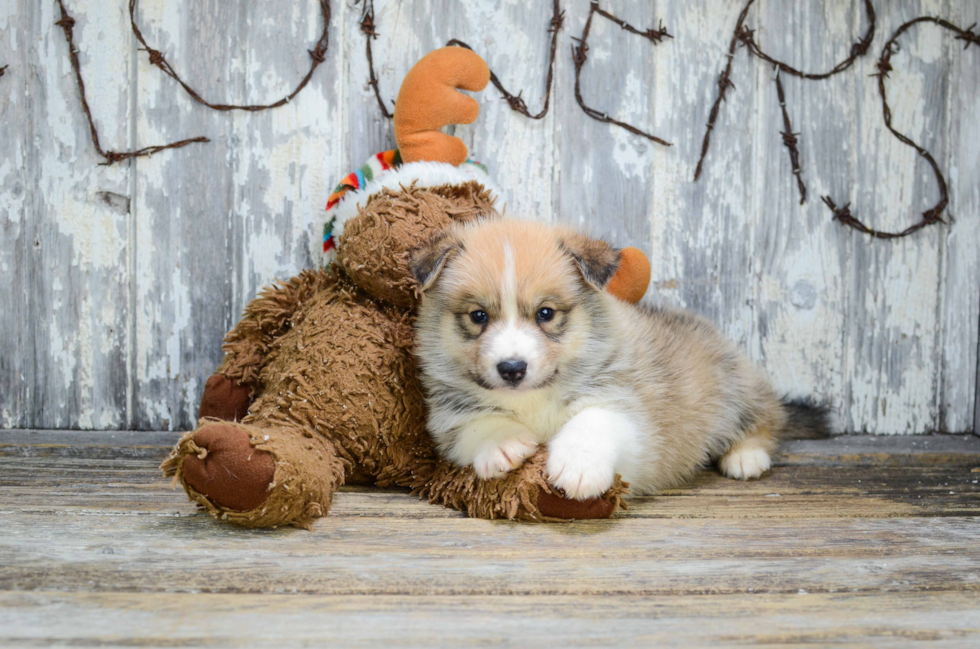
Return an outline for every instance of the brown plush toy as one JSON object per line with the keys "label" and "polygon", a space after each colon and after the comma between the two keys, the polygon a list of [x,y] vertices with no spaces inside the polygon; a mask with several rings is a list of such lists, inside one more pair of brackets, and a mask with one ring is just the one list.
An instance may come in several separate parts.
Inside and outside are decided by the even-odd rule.
{"label": "brown plush toy", "polygon": [[[476,54],[463,48],[443,48],[424,57],[407,76],[396,103],[396,138],[402,150],[381,153],[341,183],[330,200],[314,259],[329,267],[306,271],[266,289],[246,307],[243,319],[225,336],[225,359],[205,386],[198,429],[184,435],[161,468],[184,487],[189,497],[217,518],[248,527],[287,525],[306,527],[328,512],[334,493],[343,483],[406,487],[417,495],[478,517],[535,520],[610,517],[619,507],[625,487],[619,480],[603,497],[581,502],[566,499],[547,483],[544,449],[504,478],[483,481],[475,477],[471,467],[459,467],[440,459],[425,429],[424,406],[413,351],[413,320],[418,292],[408,261],[411,250],[453,222],[494,217],[497,193],[481,165],[467,160],[465,144],[438,131],[443,125],[474,121],[479,107],[455,89],[482,90],[490,76],[486,65]],[[624,252],[621,273],[612,279],[618,294],[639,300],[649,280],[649,265],[640,251]]]}

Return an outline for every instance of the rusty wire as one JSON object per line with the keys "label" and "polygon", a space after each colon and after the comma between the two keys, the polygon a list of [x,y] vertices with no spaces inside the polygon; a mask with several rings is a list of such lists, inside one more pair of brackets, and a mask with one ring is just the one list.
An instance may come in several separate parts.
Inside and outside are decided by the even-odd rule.
{"label": "rusty wire", "polygon": [[121,151],[104,150],[101,145],[98,132],[87,99],[78,56],[78,51],[75,46],[73,32],[75,21],[66,8],[63,0],[58,0],[61,15],[61,19],[55,23],[63,30],[68,46],[70,62],[74,72],[79,90],[82,108],[88,122],[92,141],[99,155],[106,161],[100,164],[107,166],[126,159],[151,155],[163,150],[180,148],[195,142],[209,142],[210,140],[203,136],[162,145],[155,145],[132,151]]}
{"label": "rusty wire", "polygon": [[824,196],[823,201],[834,214],[834,220],[876,238],[883,239],[891,239],[904,237],[935,223],[945,223],[941,216],[948,205],[949,199],[947,183],[936,161],[929,151],[892,126],[892,113],[888,103],[885,82],[893,68],[890,61],[893,54],[898,51],[897,42],[902,35],[914,26],[921,23],[932,23],[957,34],[955,39],[965,41],[964,50],[972,44],[980,45],[980,36],[972,31],[976,24],[963,29],[941,18],[928,16],[920,16],[901,25],[886,43],[883,48],[877,64],[878,91],[881,98],[883,116],[886,127],[899,141],[915,150],[930,166],[935,176],[940,192],[940,199],[936,204],[923,212],[921,220],[898,232],[889,232],[877,230],[866,225],[854,216],[848,203],[839,208],[830,196]]}
{"label": "rusty wire", "polygon": [[786,104],[784,89],[779,76],[779,68],[776,68],[775,79],[778,99],[782,114],[784,129],[781,133],[783,141],[789,152],[792,169],[797,181],[798,189],[800,193],[800,204],[802,205],[806,202],[807,194],[806,186],[802,178],[798,140],[799,133],[794,133]]}
{"label": "rusty wire", "polygon": [[737,30],[736,35],[741,42],[745,44],[753,55],[775,66],[782,72],[801,78],[813,80],[822,80],[849,69],[859,58],[867,53],[873,40],[876,28],[876,15],[871,0],[864,0],[865,7],[869,23],[868,28],[864,35],[852,44],[848,57],[841,61],[829,71],[816,73],[804,72],[775,59],[763,51],[755,40],[754,30],[742,26],[741,30]]}
{"label": "rusty wire", "polygon": [[129,0],[129,11],[132,31],[149,56],[149,62],[160,69],[178,83],[188,94],[195,101],[214,110],[223,111],[240,110],[256,112],[278,107],[286,104],[302,91],[308,84],[319,65],[324,62],[329,43],[329,26],[331,15],[329,0],[319,0],[323,24],[321,34],[313,50],[308,50],[311,58],[310,69],[291,93],[272,103],[260,105],[217,104],[208,101],[182,79],[163,54],[149,45],[136,22],[136,9],[138,0]]}
{"label": "rusty wire", "polygon": [[777,71],[776,80],[786,129],[783,133],[784,142],[789,150],[795,176],[804,202],[806,192],[800,169],[797,134],[792,134],[787,111],[783,105],[785,101],[778,75],[784,73],[800,78],[812,80],[823,80],[849,69],[858,59],[866,54],[869,49],[876,30],[876,15],[871,0],[864,0],[865,8],[868,19],[868,27],[864,35],[852,44],[848,56],[826,72],[804,72],[776,59],[762,50],[755,38],[755,30],[745,26],[745,20],[749,10],[756,0],[748,0],[739,15],[729,46],[726,65],[718,80],[718,93],[710,111],[699,159],[695,170],[694,181],[699,180],[710,143],[710,137],[727,90],[735,87],[730,78],[735,53],[740,43],[754,56],[772,64]]}
{"label": "rusty wire", "polygon": [[710,111],[703,140],[701,153],[695,170],[694,181],[698,180],[701,174],[705,158],[709,148],[711,133],[714,128],[720,109],[721,103],[725,100],[725,96],[729,88],[735,88],[734,84],[730,79],[731,72],[737,47],[739,42],[739,35],[743,28],[745,18],[755,0],[748,0],[739,15],[729,46],[726,65],[717,81],[718,93]]}
{"label": "rusty wire", "polygon": [[0,77],[3,77],[9,65],[4,66],[0,67]]}
{"label": "rusty wire", "polygon": [[368,83],[373,89],[378,104],[383,116],[388,119],[393,118],[393,113],[388,111],[381,97],[379,87],[379,81],[375,73],[372,49],[372,40],[377,38],[373,0],[366,0],[361,19],[360,26],[361,31],[365,34],[366,40],[366,56],[369,68],[369,79]]}
{"label": "rusty wire", "polygon": [[[559,0],[553,0],[553,13],[549,24],[548,31],[551,35],[548,68],[545,84],[545,93],[542,110],[532,115],[522,97],[523,89],[515,95],[504,87],[495,73],[491,69],[491,82],[503,96],[508,103],[511,109],[522,114],[531,119],[541,119],[546,115],[549,109],[554,73],[554,64],[556,56],[558,33],[563,25],[564,13],[560,7]],[[451,39],[446,45],[454,45],[473,50],[468,44],[457,39]]]}
{"label": "rusty wire", "polygon": [[[531,119],[541,119],[546,115],[549,109],[554,77],[554,64],[556,55],[558,34],[564,22],[564,12],[560,6],[559,0],[553,0],[553,15],[549,22],[548,31],[551,35],[548,68],[545,83],[545,93],[542,109],[536,113],[531,113],[522,96],[523,90],[515,94],[506,89],[494,71],[490,69],[490,80],[508,103],[511,109]],[[372,88],[383,116],[389,119],[393,117],[382,100],[379,89],[379,81],[374,66],[371,41],[377,37],[373,0],[366,0],[360,24],[361,31],[366,35],[366,53],[369,69],[369,84]],[[457,46],[472,50],[474,49],[465,42],[454,38],[447,41],[446,46]]]}
{"label": "rusty wire", "polygon": [[572,47],[572,56],[575,69],[575,97],[578,104],[588,116],[598,121],[618,126],[634,134],[638,135],[665,146],[673,146],[670,142],[642,130],[632,125],[614,118],[602,112],[587,105],[582,97],[581,86],[581,73],[587,59],[588,49],[588,40],[594,15],[598,14],[616,24],[622,29],[645,38],[655,45],[661,43],[664,38],[674,38],[661,23],[657,29],[649,28],[643,32],[608,12],[600,8],[598,3],[594,1],[590,5],[590,11],[580,39],[574,39],[579,45]]}

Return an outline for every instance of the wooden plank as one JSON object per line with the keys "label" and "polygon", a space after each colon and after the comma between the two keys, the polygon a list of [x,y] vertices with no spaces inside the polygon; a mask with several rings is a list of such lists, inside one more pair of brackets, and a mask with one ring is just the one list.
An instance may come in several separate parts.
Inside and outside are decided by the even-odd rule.
{"label": "wooden plank", "polygon": [[[747,126],[758,142],[759,160],[745,162],[760,168],[753,191],[759,197],[752,226],[753,300],[755,320],[750,347],[753,357],[763,365],[778,391],[798,395],[809,395],[834,407],[836,424],[840,426],[844,409],[841,397],[851,377],[843,370],[846,356],[843,333],[846,327],[851,237],[830,218],[821,198],[827,185],[855,177],[848,150],[857,133],[854,121],[838,117],[854,109],[853,100],[864,77],[849,71],[821,81],[800,79],[784,72],[780,77],[793,133],[797,134],[803,179],[807,192],[804,205],[783,138],[784,124],[772,66],[756,58],[740,60],[739,65],[752,67],[755,83],[748,91],[757,94],[756,115]],[[820,3],[794,3],[791,10],[777,3],[761,3],[750,12],[746,25],[757,30],[754,38],[767,54],[809,74],[831,70],[849,55],[851,46],[869,27],[863,0],[826,4]],[[728,132],[723,137],[745,139],[746,135]],[[747,101],[741,92],[736,92],[733,101]]]}
{"label": "wooden plank", "polygon": [[[893,458],[913,455],[934,454],[944,462],[959,463],[959,458],[980,454],[980,441],[968,435],[925,435],[894,437],[882,437],[859,435],[841,435],[819,440],[786,440],[779,447],[781,456],[795,458],[789,464],[806,463],[828,458],[834,462],[848,464],[855,458],[863,462],[865,457],[876,458]],[[92,447],[119,448],[136,445],[161,447],[161,452],[168,451],[183,433],[168,431],[110,430],[95,431],[66,430],[11,429],[0,431],[0,448],[9,447],[25,448],[42,445],[70,447],[80,450]]]}
{"label": "wooden plank", "polygon": [[[910,467],[840,472],[829,469],[777,469],[773,475],[758,483],[733,483],[707,471],[686,487],[667,491],[657,496],[627,499],[629,509],[618,514],[616,519],[761,519],[774,520],[844,518],[873,518],[971,516],[980,514],[975,476],[967,466],[951,472],[933,469],[916,471],[914,480],[905,479]],[[123,465],[74,460],[70,463],[36,462],[28,468],[0,459],[0,466],[8,473],[0,481],[5,492],[4,501],[22,511],[57,515],[103,513],[143,516],[192,516],[196,511],[180,489],[175,489],[152,471]],[[365,487],[345,487],[336,497],[329,519],[348,516],[372,518],[462,518],[458,512],[432,505],[402,491],[388,491]],[[92,480],[96,475],[111,484],[101,485]]]}
{"label": "wooden plank", "polygon": [[[134,428],[193,428],[203,383],[221,359],[221,339],[259,288],[277,277],[287,278],[309,264],[307,224],[312,213],[322,209],[340,169],[346,167],[344,139],[339,128],[344,61],[342,40],[346,4],[334,2],[327,59],[303,92],[285,106],[263,112],[217,112],[195,103],[170,79],[141,59],[138,69],[140,139],[165,141],[204,133],[212,142],[137,163],[136,283]],[[209,100],[233,103],[272,103],[291,91],[310,67],[310,50],[322,31],[319,3],[311,1],[292,5],[285,14],[277,4],[202,2],[175,13],[168,2],[140,2],[139,19],[149,40],[160,47],[184,77]]]}
{"label": "wooden plank", "polygon": [[[653,191],[643,208],[651,235],[650,255],[654,277],[648,299],[690,308],[712,320],[744,349],[749,350],[753,335],[752,215],[757,212],[755,192],[743,190],[755,184],[758,154],[751,124],[760,100],[754,89],[752,66],[744,50],[737,53],[732,79],[739,91],[729,96],[714,131],[713,145],[700,181],[692,181],[701,146],[701,139],[717,89],[717,78],[726,63],[729,41],[743,3],[715,3],[708,13],[693,3],[660,3],[653,14],[638,20],[637,27],[656,26],[661,20],[674,37],[655,48],[641,40],[654,71],[652,82],[645,83],[640,97],[649,97],[650,109],[636,116],[636,121],[648,125],[674,145],[670,149],[651,144],[645,154],[651,161],[650,173],[640,173],[631,179],[628,193],[640,193],[651,184]],[[619,148],[641,147],[641,140],[620,131],[616,136]],[[617,86],[613,65],[608,66],[608,85]],[[632,59],[620,58],[618,64],[632,67]],[[627,38],[612,27],[616,40]],[[596,124],[594,128],[608,130],[608,126]],[[595,166],[601,169],[609,165],[599,162]]]}
{"label": "wooden plank", "polygon": [[[577,44],[589,14],[589,1],[571,0],[563,5],[566,13],[556,66],[555,112],[555,159],[540,159],[539,163],[555,167],[553,220],[604,238],[616,246],[635,246],[649,254],[651,250],[650,210],[654,196],[653,165],[655,157],[670,154],[668,149],[617,127],[596,121],[585,114],[576,102],[574,93],[575,75],[568,49]],[[581,93],[589,107],[658,134],[667,128],[653,112],[654,61],[673,45],[668,42],[656,47],[646,39],[630,34],[603,17],[597,15],[593,18],[588,43],[588,58],[581,74]],[[622,4],[602,7],[641,29],[656,25],[659,8],[652,3]],[[654,268],[654,280],[661,278]]]}
{"label": "wooden plank", "polygon": [[[872,241],[833,222],[818,197],[828,192],[876,227],[899,229],[935,198],[934,180],[912,152],[884,131],[876,83],[870,77],[882,44],[900,23],[919,14],[941,15],[966,28],[980,17],[977,3],[925,0],[877,7],[878,29],[872,48],[852,69],[825,82],[784,81],[810,195],[807,206],[797,206],[768,66],[738,49],[733,90],[723,106],[701,182],[690,182],[719,73],[741,3],[602,4],[641,30],[663,21],[675,38],[657,46],[596,16],[582,86],[589,104],[675,142],[668,149],[586,116],[574,101],[570,50],[588,15],[589,0],[567,0],[565,26],[560,33],[552,111],[536,122],[512,112],[493,87],[481,94],[483,113],[477,124],[456,129],[506,190],[509,214],[583,226],[619,245],[639,245],[653,261],[653,300],[691,307],[712,319],[767,369],[779,389],[828,398],[840,416],[841,429],[859,432],[965,431],[980,428],[977,399],[980,264],[977,260],[977,185],[975,53],[937,28],[922,25],[903,37],[889,83],[896,125],[934,151],[948,176],[953,224],[933,227],[899,242]],[[367,156],[393,144],[389,122],[381,118],[369,87],[359,4],[332,3],[331,49],[308,89],[287,106],[264,113],[216,113],[194,103],[135,48],[124,5],[77,0],[69,2],[93,110],[105,144],[121,149],[203,134],[213,142],[109,167],[97,167],[57,21],[56,5],[14,2],[0,11],[0,65],[12,66],[0,81],[0,106],[5,122],[27,125],[3,130],[0,146],[13,154],[0,162],[0,268],[12,280],[0,288],[0,329],[0,426],[177,429],[193,426],[200,387],[220,357],[220,340],[259,285],[307,266],[307,221],[321,208],[335,181]],[[205,97],[243,102],[264,102],[283,96],[308,69],[308,48],[320,31],[317,1],[289,5],[205,2],[175,13],[161,0],[143,0],[138,17],[148,38]],[[374,47],[383,98],[391,100],[411,62],[453,36],[469,42],[534,111],[541,107],[551,5],[378,1]],[[807,70],[827,69],[865,27],[863,0],[827,5],[813,0],[792,7],[757,1],[748,19],[767,52]]]}
{"label": "wooden plank", "polygon": [[[220,340],[233,319],[234,282],[239,277],[241,230],[234,197],[241,187],[234,179],[237,115],[212,111],[193,102],[174,81],[149,64],[145,54],[137,59],[137,131],[142,141],[164,142],[202,135],[212,140],[136,162],[134,206],[136,216],[133,338],[135,374],[132,390],[133,428],[183,428],[193,421],[201,386],[220,359]],[[161,51],[191,85],[213,100],[232,103],[261,99],[248,92],[242,43],[247,41],[242,14],[244,6],[211,1],[194,4],[179,12],[167,11],[165,2],[140,2],[136,18],[149,43]]]}
{"label": "wooden plank", "polygon": [[[499,208],[512,217],[549,222],[562,220],[557,204],[555,181],[560,169],[558,121],[560,113],[557,75],[563,63],[567,63],[567,51],[571,33],[567,16],[560,31],[555,62],[555,75],[548,114],[538,120],[533,120],[512,110],[500,92],[491,84],[480,94],[481,115],[475,124],[456,127],[455,131],[468,145],[474,157],[487,165],[495,181],[504,194]],[[447,3],[451,7],[461,9],[450,29],[442,33],[463,40],[475,48],[485,59],[509,91],[520,95],[533,115],[543,109],[551,35],[549,31],[553,14],[552,1],[531,3]],[[561,2],[562,10],[571,10],[572,2]]]}
{"label": "wooden plank", "polygon": [[618,645],[703,646],[754,644],[790,645],[795,644],[890,646],[940,642],[946,647],[976,646],[980,621],[973,593],[810,594],[734,596],[464,597],[403,596],[362,598],[345,596],[111,593],[0,592],[0,642],[21,646],[46,646],[72,641],[96,644],[167,646],[248,646],[319,645],[329,642],[346,646],[458,646],[476,644]]}
{"label": "wooden plank", "polygon": [[[853,235],[849,320],[847,335],[848,359],[846,374],[851,377],[847,430],[876,433],[908,433],[939,429],[937,380],[940,367],[939,313],[944,291],[940,270],[943,263],[945,235],[940,228],[929,228],[912,237],[890,241],[876,241],[854,231]],[[837,202],[852,200],[852,208],[880,230],[900,231],[915,221],[921,211],[937,201],[934,181],[914,150],[898,141],[884,127],[880,98],[876,83],[864,83],[858,90],[858,144],[854,150],[857,172],[851,196]],[[932,60],[942,53],[942,35],[932,30],[916,30],[902,39],[901,50],[891,59],[895,70],[888,79],[888,98],[895,127],[921,142],[929,129],[944,133],[944,115],[939,102],[930,102],[925,98],[946,96],[943,75],[930,74]],[[921,14],[948,15],[948,4],[941,0],[925,0],[889,6],[879,20],[880,38],[887,39],[900,24]],[[866,75],[876,72],[873,59],[864,61],[861,68]],[[925,145],[935,150],[942,138],[929,138]]]}
{"label": "wooden plank", "polygon": [[0,283],[0,330],[6,333],[0,339],[0,428],[28,427],[34,424],[32,403],[35,385],[33,328],[23,326],[31,311],[30,271],[34,245],[32,219],[35,194],[30,190],[37,169],[36,150],[30,140],[32,120],[29,66],[36,40],[31,37],[34,2],[19,0],[0,5],[0,67],[8,67],[0,80],[0,120],[5,125],[0,130],[0,149],[4,154],[0,159],[0,272],[6,281]]}
{"label": "wooden plank", "polygon": [[[61,28],[53,24],[61,17],[56,3],[24,3],[20,9],[26,21],[18,38],[24,41],[29,58],[21,59],[19,75],[28,78],[25,97],[31,121],[16,128],[26,134],[32,152],[21,157],[29,199],[17,208],[23,231],[20,241],[28,245],[19,261],[30,299],[14,298],[15,335],[11,342],[33,338],[33,342],[11,352],[33,367],[32,376],[21,373],[17,380],[30,380],[29,412],[16,415],[36,427],[119,428],[127,424],[129,244],[130,231],[129,190],[131,177],[128,165],[98,166],[103,160],[94,149],[68,56],[68,46]],[[124,5],[82,1],[66,3],[76,18],[73,36],[88,89],[87,97],[105,148],[129,149],[133,141],[129,110],[133,89],[128,73],[132,53],[128,38],[101,38],[101,34],[124,34],[128,24]]]}
{"label": "wooden plank", "polygon": [[[893,439],[847,438],[821,442],[790,442],[775,462],[776,468],[762,480],[745,483],[727,480],[712,470],[704,471],[689,484],[651,498],[629,498],[629,510],[618,515],[622,518],[778,519],[844,517],[958,516],[979,514],[980,441],[972,436]],[[55,513],[101,512],[106,514],[123,510],[135,515],[191,515],[195,510],[180,490],[172,491],[170,483],[162,479],[155,467],[168,450],[172,432],[141,440],[142,433],[116,434],[21,432],[0,437],[0,483],[8,510]],[[337,496],[330,518],[349,516],[366,517],[456,517],[460,514],[424,503],[402,491],[384,491],[369,487],[352,487]]]}
{"label": "wooden plank", "polygon": [[857,437],[787,443],[774,471],[763,480],[741,483],[705,471],[686,487],[631,502],[630,510],[615,520],[539,525],[470,519],[398,492],[359,487],[337,494],[332,512],[309,532],[293,529],[245,530],[210,521],[160,478],[155,466],[174,433],[10,431],[0,437],[0,645],[37,646],[65,643],[154,644],[207,646],[323,643],[426,645],[545,639],[552,643],[694,645],[713,643],[851,643],[870,646],[940,640],[944,646],[972,646],[980,632],[975,603],[980,583],[980,485],[980,440],[973,436],[888,439]]}
{"label": "wooden plank", "polygon": [[431,595],[604,594],[614,595],[774,593],[876,591],[980,591],[980,550],[975,541],[980,525],[975,517],[868,519],[835,518],[750,521],[715,519],[631,519],[548,525],[534,525],[463,518],[326,518],[313,530],[244,530],[218,525],[203,516],[123,516],[110,512],[80,512],[76,515],[4,511],[4,536],[0,541],[0,590],[290,593],[368,595],[427,594]]}
{"label": "wooden plank", "polygon": [[[946,235],[946,299],[940,319],[943,331],[943,360],[942,399],[943,429],[951,431],[973,431],[980,435],[980,410],[977,406],[980,387],[977,378],[980,371],[978,336],[980,329],[980,263],[976,243],[980,237],[980,150],[971,143],[980,140],[980,108],[976,99],[980,81],[980,58],[975,51],[965,50],[946,33],[947,60],[938,72],[947,78],[947,131],[941,135],[948,144],[945,172],[951,197],[950,214],[955,218]],[[965,28],[980,21],[980,3],[951,2],[950,21]]]}

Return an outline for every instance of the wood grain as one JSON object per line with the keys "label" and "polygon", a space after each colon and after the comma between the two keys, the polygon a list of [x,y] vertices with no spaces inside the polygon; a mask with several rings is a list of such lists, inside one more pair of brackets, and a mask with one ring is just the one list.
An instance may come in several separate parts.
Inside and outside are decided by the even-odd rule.
{"label": "wood grain", "polygon": [[[964,27],[980,20],[980,4],[953,0],[876,3],[878,29],[870,50],[851,70],[823,82],[783,78],[811,200],[802,207],[779,132],[782,126],[770,67],[740,49],[701,181],[691,182],[703,129],[741,2],[633,3],[610,0],[602,6],[641,29],[664,23],[674,37],[656,46],[597,17],[582,87],[590,105],[671,140],[669,149],[588,118],[574,102],[571,49],[588,13],[589,0],[565,0],[551,111],[536,122],[514,113],[492,87],[481,94],[481,120],[456,130],[507,191],[506,206],[511,215],[575,225],[648,253],[654,268],[649,300],[689,307],[711,318],[765,368],[780,391],[814,395],[832,404],[841,430],[872,433],[979,430],[977,341],[980,328],[980,167],[977,54],[941,30],[924,26],[903,36],[888,85],[895,125],[931,150],[948,177],[953,221],[900,241],[872,241],[833,222],[818,196],[830,194],[876,228],[900,229],[935,199],[934,179],[913,153],[885,131],[873,73],[880,47],[901,22],[920,14],[941,15]],[[359,21],[362,4],[334,2],[327,60],[296,100],[271,112],[218,114],[194,103],[138,51],[128,28],[125,2],[69,1],[93,111],[105,142],[122,149],[206,134],[213,142],[105,168],[96,165],[53,5],[17,0],[0,7],[0,65],[10,65],[0,85],[0,200],[0,304],[0,427],[151,429],[192,427],[202,384],[220,359],[220,339],[261,285],[309,266],[306,227],[340,177],[394,141],[370,91]],[[320,27],[318,3],[197,2],[177,10],[162,0],[143,0],[137,16],[148,37],[207,98],[257,103],[279,97],[303,74]],[[454,37],[469,42],[536,111],[543,95],[551,2],[520,3],[377,0],[374,51],[383,98],[394,99],[401,78],[418,56]],[[766,52],[799,68],[823,71],[841,59],[868,24],[862,0],[805,0],[792,5],[758,1],[746,18]]]}
{"label": "wood grain", "polygon": [[36,181],[34,174],[36,149],[30,143],[31,106],[34,102],[28,91],[29,78],[26,72],[33,53],[35,40],[24,36],[31,33],[32,3],[25,1],[3,4],[0,8],[0,66],[8,66],[0,82],[0,119],[5,125],[18,124],[24,128],[0,127],[0,180],[0,271],[5,280],[0,285],[0,330],[7,333],[0,338],[0,396],[0,427],[13,428],[31,425],[34,418],[33,403],[35,383],[34,350],[35,338],[33,328],[22,325],[30,313],[32,298],[29,288],[31,283],[34,227],[30,217],[34,212],[35,195],[29,189]]}
{"label": "wood grain", "polygon": [[[449,597],[418,596],[350,597],[343,596],[104,593],[0,592],[0,639],[21,646],[47,646],[71,640],[108,644],[154,646],[282,646],[286,638],[292,646],[321,646],[328,639],[344,646],[456,646],[478,644],[542,644],[566,646],[647,645],[678,647],[754,644],[788,645],[793,644],[891,646],[940,642],[947,647],[975,646],[980,624],[973,594],[947,593],[855,594],[757,594],[750,598],[738,596],[599,596],[589,597],[541,596]],[[94,616],[102,620],[98,626],[91,624]],[[208,612],[188,615],[191,610]]]}
{"label": "wood grain", "polygon": [[362,487],[338,492],[332,512],[309,532],[295,529],[246,530],[224,525],[198,512],[160,477],[156,465],[175,436],[166,432],[11,431],[0,434],[0,640],[4,646],[96,645],[187,646],[323,646],[458,646],[463,644],[640,645],[835,644],[869,646],[906,646],[923,643],[970,647],[980,639],[980,546],[975,542],[980,529],[980,440],[975,437],[844,438],[786,444],[774,470],[763,479],[742,484],[705,471],[690,485],[651,498],[633,499],[626,514],[610,521],[534,525],[470,519],[402,493]]}

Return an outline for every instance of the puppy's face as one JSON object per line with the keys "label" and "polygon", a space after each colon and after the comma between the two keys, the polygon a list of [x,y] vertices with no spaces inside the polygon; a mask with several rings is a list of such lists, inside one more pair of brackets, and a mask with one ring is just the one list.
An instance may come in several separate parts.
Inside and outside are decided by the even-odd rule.
{"label": "puppy's face", "polygon": [[501,219],[455,228],[416,253],[413,266],[424,297],[420,308],[418,350],[426,372],[444,381],[465,381],[486,390],[523,391],[538,389],[555,382],[570,363],[587,353],[602,302],[599,292],[618,267],[619,255],[603,242],[539,224]]}

